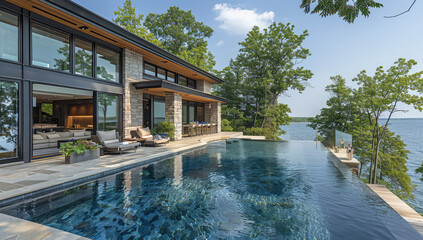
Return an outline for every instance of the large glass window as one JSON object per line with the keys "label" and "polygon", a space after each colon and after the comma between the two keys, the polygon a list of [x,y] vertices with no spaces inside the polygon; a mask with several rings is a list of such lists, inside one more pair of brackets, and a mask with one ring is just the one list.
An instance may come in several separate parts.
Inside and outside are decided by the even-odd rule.
{"label": "large glass window", "polygon": [[195,111],[195,105],[194,105],[190,103],[188,106],[188,118],[189,122],[194,122],[196,120],[195,117],[196,116]]}
{"label": "large glass window", "polygon": [[121,97],[116,95],[108,94],[98,94],[98,100],[97,98],[98,106],[98,112],[97,116],[98,122],[98,130],[102,131],[113,130],[119,130],[119,113],[121,110]]}
{"label": "large glass window", "polygon": [[5,81],[0,81],[0,96],[2,97],[2,101],[0,101],[0,159],[10,158],[18,156],[18,127],[19,123],[18,118],[18,103],[19,99],[18,92],[18,83]]}
{"label": "large glass window", "polygon": [[197,103],[196,111],[197,109],[196,117],[196,121],[202,122],[206,121],[204,119],[204,104],[200,103]]}
{"label": "large glass window", "polygon": [[0,58],[14,61],[18,61],[19,51],[19,21],[17,16],[8,13],[0,10]]}
{"label": "large glass window", "polygon": [[32,29],[32,64],[38,66],[44,67],[52,69],[65,71],[69,71],[70,60],[69,55],[69,35],[51,29],[37,24],[33,24]]}
{"label": "large glass window", "polygon": [[175,82],[175,73],[168,71],[167,72],[167,80],[173,82]]}
{"label": "large glass window", "polygon": [[155,77],[155,72],[156,68],[155,66],[148,63],[145,63],[144,66],[144,74],[154,77]]}
{"label": "large glass window", "polygon": [[161,79],[166,79],[166,70],[159,68],[157,68],[157,77]]}
{"label": "large glass window", "polygon": [[187,102],[183,102],[182,111],[182,122],[184,123],[188,123],[188,109]]}
{"label": "large glass window", "polygon": [[187,78],[179,75],[179,79],[178,77],[179,83],[180,85],[187,86]]}
{"label": "large glass window", "polygon": [[154,125],[153,127],[157,124],[165,121],[165,99],[162,97],[155,96],[154,99],[154,104],[153,108],[154,110],[153,119]]}
{"label": "large glass window", "polygon": [[196,81],[191,79],[188,79],[188,87],[195,89],[196,89]]}
{"label": "large glass window", "polygon": [[96,49],[97,57],[96,56],[97,64],[97,78],[109,81],[118,82],[119,82],[119,69],[120,55],[118,52],[98,46]]}
{"label": "large glass window", "polygon": [[81,75],[85,76],[92,77],[93,55],[93,46],[91,42],[87,41],[77,38],[75,38],[75,73]]}

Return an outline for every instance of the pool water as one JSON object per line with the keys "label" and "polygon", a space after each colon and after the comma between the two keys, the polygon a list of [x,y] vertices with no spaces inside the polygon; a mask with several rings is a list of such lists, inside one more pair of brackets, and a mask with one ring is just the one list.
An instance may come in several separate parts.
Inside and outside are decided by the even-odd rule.
{"label": "pool water", "polygon": [[1,212],[94,239],[408,239],[420,239],[420,235],[393,210],[371,191],[345,167],[337,168],[331,159],[333,155],[320,144],[310,141],[269,142],[239,140],[231,143],[219,142],[209,143],[206,148],[198,150],[153,164],[106,177],[54,194],[4,208]]}

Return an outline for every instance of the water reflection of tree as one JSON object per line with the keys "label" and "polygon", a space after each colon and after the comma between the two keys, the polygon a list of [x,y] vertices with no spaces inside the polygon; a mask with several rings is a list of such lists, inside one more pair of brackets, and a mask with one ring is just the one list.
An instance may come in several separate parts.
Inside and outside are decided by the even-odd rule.
{"label": "water reflection of tree", "polygon": [[[5,137],[7,143],[12,143],[16,146],[17,141],[18,127],[18,83],[12,82],[0,81],[0,96],[2,96],[2,99],[0,103],[0,137]],[[8,150],[5,147],[0,145],[0,150],[4,151]]]}
{"label": "water reflection of tree", "polygon": [[70,45],[66,44],[65,45],[57,50],[59,54],[60,54],[64,57],[60,59],[55,58],[54,61],[56,62],[54,66],[56,68],[54,69],[63,70],[69,70],[70,57],[69,46]]}

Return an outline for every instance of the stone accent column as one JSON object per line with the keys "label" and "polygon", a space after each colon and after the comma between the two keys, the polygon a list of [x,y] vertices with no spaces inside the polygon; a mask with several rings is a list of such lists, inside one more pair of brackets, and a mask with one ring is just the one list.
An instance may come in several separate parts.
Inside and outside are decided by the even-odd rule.
{"label": "stone accent column", "polygon": [[165,95],[165,120],[174,124],[175,128],[174,140],[177,141],[182,139],[182,97],[179,93],[171,92],[166,92]]}
{"label": "stone accent column", "polygon": [[202,92],[210,94],[211,92],[211,85],[213,85],[209,82],[204,80],[196,80],[197,90],[202,91]]}
{"label": "stone accent column", "polygon": [[130,131],[134,130],[138,127],[142,127],[143,121],[143,96],[142,91],[135,89],[132,83],[137,82],[142,80],[143,76],[143,55],[136,52],[128,49],[123,49],[123,82],[124,87],[123,106],[123,133],[124,137],[130,137]]}
{"label": "stone accent column", "polygon": [[218,133],[221,132],[221,103],[219,102],[215,102],[211,103],[206,103],[205,106],[205,120],[210,123],[214,123],[217,124],[217,131]]}

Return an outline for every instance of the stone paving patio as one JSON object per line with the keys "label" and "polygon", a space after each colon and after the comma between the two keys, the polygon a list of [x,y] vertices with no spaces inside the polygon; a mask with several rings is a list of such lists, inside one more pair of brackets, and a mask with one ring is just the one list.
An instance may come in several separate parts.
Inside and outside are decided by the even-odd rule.
{"label": "stone paving patio", "polygon": [[[23,199],[30,198],[31,192],[54,188],[79,179],[82,181],[90,177],[114,171],[137,165],[141,165],[160,158],[167,158],[180,153],[204,146],[211,141],[222,140],[232,138],[250,138],[250,137],[243,137],[241,132],[223,132],[205,136],[186,138],[179,141],[173,142],[161,147],[141,147],[134,153],[127,153],[120,155],[107,155],[103,156],[99,159],[73,164],[64,164],[64,156],[59,156],[37,160],[28,164],[21,163],[17,163],[5,165],[0,165],[0,206],[11,202],[6,199],[24,196]],[[0,214],[0,240],[5,239],[84,239],[76,235],[65,232],[2,214]],[[263,139],[260,137],[251,137],[253,139]]]}

